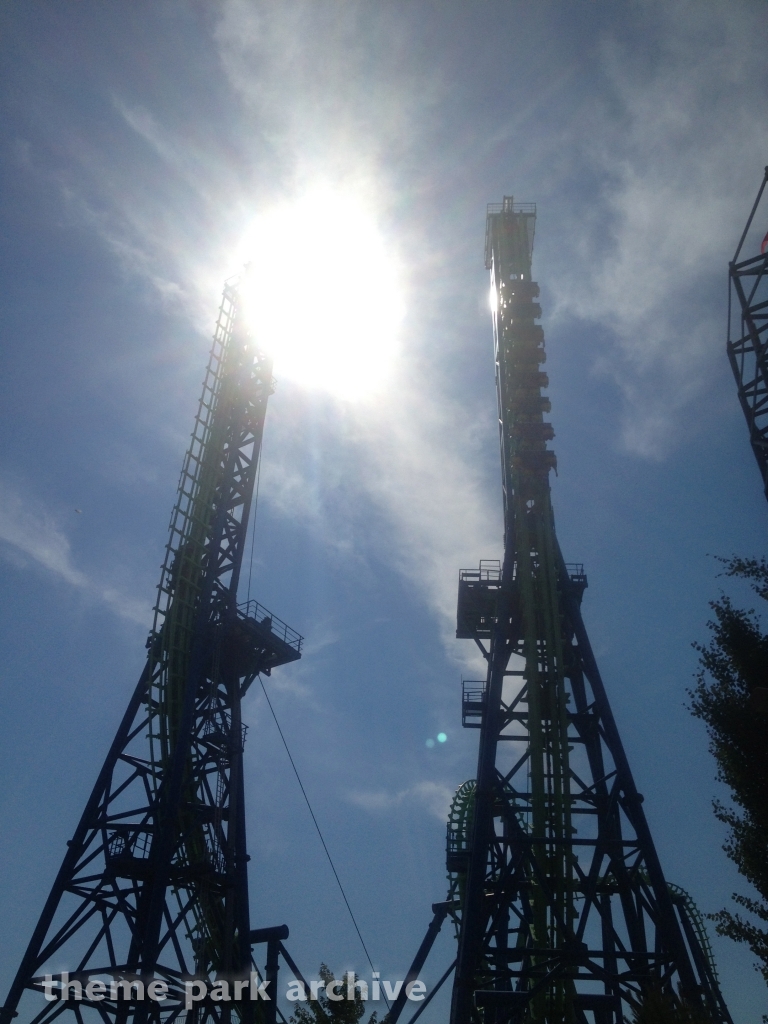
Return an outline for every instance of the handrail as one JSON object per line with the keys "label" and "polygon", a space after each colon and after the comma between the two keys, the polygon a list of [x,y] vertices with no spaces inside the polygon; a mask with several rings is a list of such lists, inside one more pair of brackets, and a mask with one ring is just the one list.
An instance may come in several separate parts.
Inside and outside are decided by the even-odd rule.
{"label": "handrail", "polygon": [[257,624],[268,629],[272,633],[300,654],[304,638],[256,600],[250,600],[238,605],[238,609],[248,618],[255,620]]}

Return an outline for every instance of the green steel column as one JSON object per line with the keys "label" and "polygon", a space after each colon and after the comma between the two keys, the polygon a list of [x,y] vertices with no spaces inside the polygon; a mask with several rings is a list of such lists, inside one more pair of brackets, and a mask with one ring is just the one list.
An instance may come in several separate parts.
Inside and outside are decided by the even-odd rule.
{"label": "green steel column", "polygon": [[[534,881],[532,896],[534,945],[543,949],[559,948],[563,941],[561,922],[571,923],[573,886],[567,845],[571,835],[568,746],[560,600],[557,583],[557,549],[548,475],[555,458],[545,445],[554,433],[543,417],[550,404],[540,393],[547,380],[538,368],[545,360],[542,328],[534,323],[541,310],[533,301],[539,290],[530,280],[535,211],[528,208],[516,209],[508,197],[499,212],[489,214],[488,254],[492,268],[495,343],[505,505],[505,562],[512,558],[519,597],[528,718],[531,809],[531,825],[538,868],[556,899],[547,898]],[[564,991],[561,985],[531,1005],[533,1019],[566,1012]]]}

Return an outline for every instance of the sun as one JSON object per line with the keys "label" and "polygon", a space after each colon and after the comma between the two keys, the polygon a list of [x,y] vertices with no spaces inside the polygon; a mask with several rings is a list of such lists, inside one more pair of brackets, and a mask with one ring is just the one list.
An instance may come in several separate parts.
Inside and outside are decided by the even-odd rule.
{"label": "sun", "polygon": [[385,385],[397,354],[404,304],[397,261],[388,247],[372,213],[354,195],[331,189],[319,189],[265,212],[250,225],[241,250],[248,265],[240,287],[248,323],[258,344],[272,355],[277,378],[289,378],[307,388],[320,389],[346,400],[365,399]]}

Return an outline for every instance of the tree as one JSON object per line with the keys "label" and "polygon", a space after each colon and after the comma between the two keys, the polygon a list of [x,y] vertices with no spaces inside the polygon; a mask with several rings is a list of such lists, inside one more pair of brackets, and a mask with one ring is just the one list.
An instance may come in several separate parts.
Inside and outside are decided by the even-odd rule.
{"label": "tree", "polygon": [[[691,713],[705,722],[712,752],[717,764],[717,778],[729,787],[734,807],[714,801],[714,815],[730,829],[723,850],[757,892],[759,899],[733,894],[733,901],[752,918],[724,909],[712,915],[717,933],[746,944],[757,958],[756,968],[768,983],[768,905],[768,634],[763,633],[756,611],[736,608],[726,595],[711,603],[715,618],[707,624],[711,634],[709,645],[694,644],[701,657],[695,687],[689,691]],[[748,580],[756,594],[768,603],[768,559],[719,559],[725,566],[724,575]]]}
{"label": "tree", "polygon": [[672,994],[657,987],[652,987],[645,992],[639,1005],[634,1009],[633,1014],[632,1024],[710,1024],[710,1018],[701,1011],[692,1007]]}
{"label": "tree", "polygon": [[[330,1000],[326,993],[327,987],[337,980],[324,962],[319,968],[319,976],[325,987],[320,990],[317,999],[311,999],[305,1004],[298,1003],[290,1019],[291,1024],[358,1024],[365,1012],[365,1003],[361,996],[359,988],[355,988],[353,1001],[346,998],[346,977],[338,991],[343,991],[345,996],[342,1000]],[[373,1011],[366,1024],[377,1024],[377,1013]],[[354,981],[358,980],[356,975]],[[386,1022],[386,1017],[382,1023]]]}

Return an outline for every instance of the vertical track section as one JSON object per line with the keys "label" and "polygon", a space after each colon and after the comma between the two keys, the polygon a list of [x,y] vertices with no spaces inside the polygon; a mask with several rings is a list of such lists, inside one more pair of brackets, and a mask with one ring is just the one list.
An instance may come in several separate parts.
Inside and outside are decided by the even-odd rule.
{"label": "vertical track section", "polygon": [[487,679],[464,683],[463,725],[479,729],[477,779],[459,789],[448,825],[449,907],[459,934],[450,1024],[621,1024],[655,987],[701,1008],[713,1022],[730,1023],[700,926],[686,901],[666,883],[581,616],[581,600],[587,581],[582,566],[564,564],[556,536],[548,475],[557,462],[547,443],[555,436],[547,414],[544,336],[540,325],[539,286],[530,278],[536,208],[507,199],[488,208],[485,263],[490,270],[505,530],[503,560],[460,573],[456,636],[475,640],[487,662]]}
{"label": "vertical track section", "polygon": [[[237,590],[269,396],[273,390],[270,358],[249,334],[240,314],[238,281],[225,285],[192,437],[183,464],[149,638],[147,662],[63,862],[0,1017],[7,1024],[19,1013],[36,1024],[46,1024],[63,1014],[83,1024],[87,1019],[115,1024],[155,1024],[253,1021],[255,1009],[249,1001],[203,1002],[186,1019],[183,982],[191,974],[209,983],[216,976],[243,977],[252,966],[243,769],[244,728],[240,700],[256,676],[301,657],[302,637],[254,600],[238,608]],[[155,1003],[145,995],[152,980],[165,982],[169,998]],[[77,986],[64,998],[65,972]],[[39,999],[47,975],[50,1002]],[[90,982],[97,982],[95,994],[87,995]]]}

